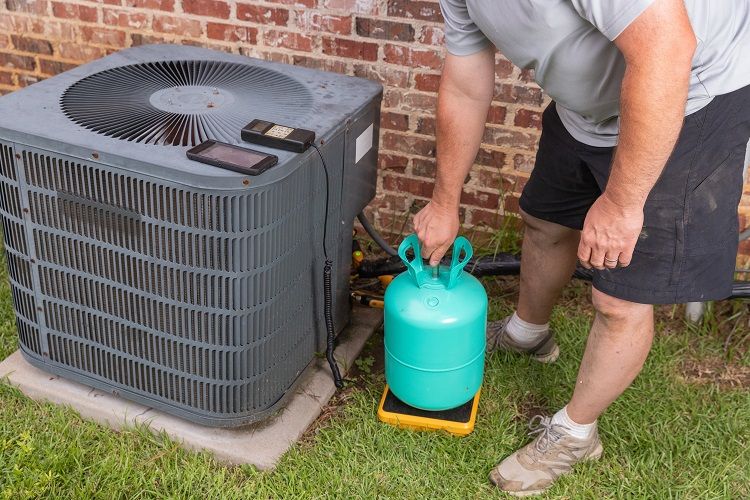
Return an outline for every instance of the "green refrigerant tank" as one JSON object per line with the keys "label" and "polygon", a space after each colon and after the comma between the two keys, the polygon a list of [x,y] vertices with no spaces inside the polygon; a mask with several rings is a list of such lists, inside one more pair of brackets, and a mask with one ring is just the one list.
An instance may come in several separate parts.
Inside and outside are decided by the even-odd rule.
{"label": "green refrigerant tank", "polygon": [[[408,269],[396,277],[387,288],[384,301],[385,376],[391,392],[404,403],[419,409],[437,411],[459,407],[473,398],[482,384],[486,341],[487,301],[486,291],[478,279],[463,270],[473,253],[469,240],[459,236],[454,243],[450,266],[440,266],[436,268],[423,264],[417,235],[411,234],[399,246],[399,255]],[[410,249],[414,256],[407,255]]]}

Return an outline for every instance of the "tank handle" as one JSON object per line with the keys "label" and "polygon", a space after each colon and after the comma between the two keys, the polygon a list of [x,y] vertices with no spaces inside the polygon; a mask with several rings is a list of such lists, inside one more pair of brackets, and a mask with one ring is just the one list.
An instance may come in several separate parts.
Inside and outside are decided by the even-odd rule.
{"label": "tank handle", "polygon": [[[423,260],[421,256],[421,251],[419,241],[417,235],[412,233],[403,240],[398,249],[398,254],[406,266],[409,273],[417,285],[420,287],[424,284],[427,278],[423,272]],[[413,249],[414,256],[413,260],[410,261],[407,256],[407,252],[409,249]]]}
{"label": "tank handle", "polygon": [[[464,268],[470,260],[473,255],[473,250],[469,240],[462,236],[458,236],[455,241],[453,247],[450,268],[448,282],[446,288],[450,288],[454,286],[462,272]],[[460,257],[463,252],[463,258]]]}
{"label": "tank handle", "polygon": [[[421,288],[429,279],[428,273],[423,272],[424,266],[419,241],[416,234],[410,234],[401,243],[398,250],[398,254],[406,266],[409,273],[416,284]],[[450,268],[446,288],[450,288],[454,286],[458,280],[461,273],[473,255],[473,250],[469,241],[464,236],[458,236],[454,242],[453,247]],[[411,262],[407,256],[407,251],[411,249],[415,255]]]}

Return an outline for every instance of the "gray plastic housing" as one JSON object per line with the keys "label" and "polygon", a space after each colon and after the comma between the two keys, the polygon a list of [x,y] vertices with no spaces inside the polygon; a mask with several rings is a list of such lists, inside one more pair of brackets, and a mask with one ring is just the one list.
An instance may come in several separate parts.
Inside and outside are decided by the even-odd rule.
{"label": "gray plastic housing", "polygon": [[[269,62],[193,47],[154,45],[124,50],[0,98],[0,204],[7,260],[21,350],[26,359],[37,367],[204,425],[234,427],[258,421],[279,408],[293,391],[301,371],[325,348],[325,324],[323,318],[323,219],[328,212],[328,251],[334,263],[334,322],[338,334],[348,322],[352,221],[375,195],[381,85],[367,80]],[[312,148],[300,154],[247,145],[279,156],[278,165],[253,178],[186,159],[187,147],[150,145],[108,137],[77,125],[61,111],[60,100],[66,89],[83,78],[111,68],[149,61],[208,60],[257,65],[299,83],[306,89],[308,108],[298,109],[259,100],[246,116],[315,131],[330,172],[328,208],[325,204],[325,178],[320,159]],[[232,142],[241,144],[239,127]]]}

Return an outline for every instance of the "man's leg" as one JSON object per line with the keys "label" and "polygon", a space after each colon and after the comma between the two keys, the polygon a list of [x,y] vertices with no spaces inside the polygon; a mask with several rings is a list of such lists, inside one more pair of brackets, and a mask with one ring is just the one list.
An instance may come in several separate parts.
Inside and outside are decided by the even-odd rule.
{"label": "man's leg", "polygon": [[534,217],[522,210],[525,229],[522,250],[519,302],[516,313],[502,320],[489,323],[487,330],[487,346],[490,351],[496,349],[526,353],[530,355],[539,362],[547,363],[554,362],[559,354],[559,349],[549,328],[550,315],[563,287],[568,283],[575,268],[579,231]]}
{"label": "man's leg", "polygon": [[593,305],[596,310],[596,315],[588,339],[573,396],[566,408],[569,416],[574,422],[581,424],[593,423],[598,417],[631,383],[640,371],[651,347],[653,336],[653,305],[634,303],[612,297],[594,288],[592,292]]}
{"label": "man's leg", "polygon": [[603,450],[596,428],[596,419],[632,382],[641,369],[650,349],[653,337],[653,306],[635,303],[615,298],[593,288],[593,302],[596,313],[580,368],[574,394],[568,405],[550,418],[534,417],[532,431],[538,436],[535,440],[503,460],[490,474],[490,481],[509,493],[523,496],[544,491],[562,474],[569,472],[577,462],[598,458]]}
{"label": "man's leg", "polygon": [[569,281],[575,269],[580,231],[534,217],[522,211],[525,227],[522,251],[520,282],[520,290],[517,313],[520,318],[529,323],[542,325],[549,322],[552,309],[560,295],[562,289]]}

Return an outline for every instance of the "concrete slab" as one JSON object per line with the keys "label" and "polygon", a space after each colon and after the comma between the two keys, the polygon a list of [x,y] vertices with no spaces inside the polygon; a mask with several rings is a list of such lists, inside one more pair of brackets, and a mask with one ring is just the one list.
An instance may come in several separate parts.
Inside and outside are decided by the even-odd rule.
{"label": "concrete slab", "polygon": [[[18,350],[0,364],[0,379],[6,378],[10,384],[17,387],[30,398],[70,406],[84,418],[90,419],[117,430],[137,423],[145,425],[155,433],[164,432],[187,448],[210,452],[220,461],[232,465],[251,464],[262,470],[273,469],[280,458],[300,437],[316,418],[335,392],[335,387],[326,360],[316,360],[301,375],[302,379],[295,394],[278,414],[260,423],[237,429],[215,429],[194,424],[153,409],[47,373],[28,364]],[[382,311],[355,305],[349,326],[340,335],[340,344],[334,354],[344,375],[360,353],[367,339],[382,324]]]}

